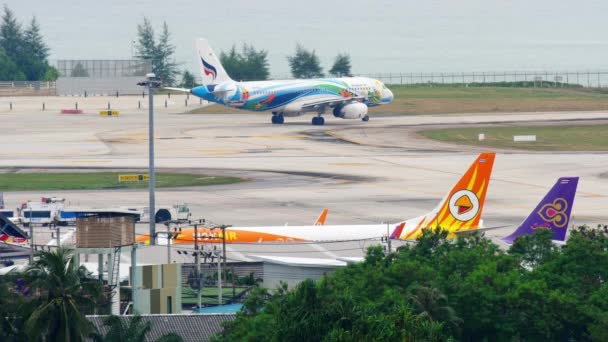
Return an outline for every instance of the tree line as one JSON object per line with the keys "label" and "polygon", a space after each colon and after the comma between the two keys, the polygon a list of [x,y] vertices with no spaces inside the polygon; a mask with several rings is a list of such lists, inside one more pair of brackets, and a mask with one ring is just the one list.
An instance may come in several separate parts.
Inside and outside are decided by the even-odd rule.
{"label": "tree line", "polygon": [[[270,75],[267,57],[268,52],[265,50],[259,50],[249,44],[245,43],[239,52],[234,45],[228,52],[221,51],[220,56],[220,61],[229,75],[234,79],[240,81],[267,80]],[[300,44],[297,44],[294,54],[287,57],[293,78],[317,78],[325,76],[319,59],[315,50],[309,50],[305,48]],[[344,53],[341,53],[336,56],[332,67],[329,71],[329,75],[336,77],[352,76],[350,56]]]}
{"label": "tree line", "polygon": [[[272,292],[259,287],[253,287],[235,321],[224,323],[224,330],[213,338],[217,341],[355,341],[371,340],[394,341],[400,340],[423,341],[555,341],[607,341],[608,334],[608,226],[593,229],[583,226],[573,231],[566,245],[558,247],[551,242],[551,231],[539,230],[533,235],[519,237],[507,251],[477,233],[448,240],[445,230],[426,230],[416,244],[399,247],[395,252],[386,253],[382,246],[369,247],[364,262],[342,268],[318,281],[307,280],[290,290],[284,283]],[[97,341],[141,341],[150,329],[149,324],[136,317],[127,322],[112,316],[105,320],[105,333],[98,332],[85,315],[108,313],[110,303],[109,288],[93,278],[87,270],[74,264],[73,250],[59,249],[52,252],[39,252],[34,262],[22,273],[11,273],[0,277],[0,341],[80,341],[88,338]],[[180,337],[174,334],[165,337],[165,341],[181,341]]]}
{"label": "tree line", "polygon": [[369,248],[364,262],[340,269],[316,282],[308,280],[289,290],[285,284],[272,292],[259,288],[250,294],[236,320],[225,324],[223,332],[215,337],[216,341],[520,341],[608,341],[608,230],[605,226],[598,229],[580,227],[574,231],[564,247],[555,246],[551,241],[551,231],[540,230],[534,235],[520,237],[506,252],[479,233],[449,241],[445,232],[427,230],[415,245],[402,246],[394,253],[387,253],[379,246]]}
{"label": "tree line", "polygon": [[15,17],[14,13],[9,9],[7,5],[4,5],[0,26],[0,80],[21,81],[55,81],[59,75],[56,69],[48,63],[49,49],[42,37],[37,19],[33,17],[25,28]]}
{"label": "tree line", "polygon": [[[173,85],[177,83],[184,88],[191,88],[195,86],[195,77],[189,70],[183,70],[181,74],[181,82],[177,82],[179,73],[178,66],[173,57],[175,48],[170,39],[170,34],[167,22],[163,23],[161,34],[157,38],[150,20],[144,17],[143,22],[137,26],[136,57],[151,61],[152,71],[165,85]],[[267,80],[270,76],[270,71],[268,59],[268,51],[261,49],[256,49],[253,45],[244,43],[239,51],[234,44],[229,51],[221,51],[219,57],[224,69],[234,80],[241,81]],[[297,78],[316,78],[325,76],[319,59],[315,50],[307,50],[301,44],[297,44],[294,54],[287,57],[291,69],[292,77]],[[335,58],[329,74],[336,77],[351,76],[351,60],[348,54],[340,53]]]}
{"label": "tree line", "polygon": [[[48,59],[50,50],[44,41],[37,19],[33,17],[25,29],[6,4],[4,6],[0,26],[0,80],[21,81],[54,81],[59,76],[56,68],[50,65]],[[159,34],[157,35],[150,20],[144,16],[142,23],[137,25],[137,37],[135,41],[136,57],[150,62],[152,72],[166,85],[179,85],[190,88],[195,86],[195,77],[189,70],[183,70],[179,81],[179,65],[174,59],[175,47],[171,41],[171,35],[168,25],[164,21]],[[257,49],[252,45],[245,43],[239,51],[234,45],[229,51],[220,52],[220,61],[233,79],[241,81],[266,80],[270,77],[268,51]],[[315,78],[324,76],[323,70],[315,50],[308,50],[298,43],[294,54],[287,57],[293,78]],[[342,53],[337,55],[328,74],[338,77],[351,75],[351,63],[349,54]],[[82,64],[76,64],[70,75],[74,77],[85,77],[90,76]]]}

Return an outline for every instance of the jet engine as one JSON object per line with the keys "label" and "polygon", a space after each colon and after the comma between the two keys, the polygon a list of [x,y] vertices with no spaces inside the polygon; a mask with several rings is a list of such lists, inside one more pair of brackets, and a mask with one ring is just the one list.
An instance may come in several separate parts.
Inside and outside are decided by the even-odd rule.
{"label": "jet engine", "polygon": [[357,119],[362,118],[366,116],[368,112],[368,108],[365,104],[358,102],[354,103],[349,104],[336,106],[333,111],[334,116],[345,119]]}

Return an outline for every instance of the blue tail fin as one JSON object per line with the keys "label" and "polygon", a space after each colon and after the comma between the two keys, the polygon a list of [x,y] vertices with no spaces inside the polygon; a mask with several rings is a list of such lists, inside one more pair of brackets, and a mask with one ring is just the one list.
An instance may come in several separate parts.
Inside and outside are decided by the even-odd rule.
{"label": "blue tail fin", "polygon": [[502,240],[511,245],[515,239],[520,236],[533,233],[538,229],[550,229],[554,234],[552,240],[564,241],[565,239],[578,182],[579,177],[561,177],[553,187],[522,224],[518,227],[516,231]]}

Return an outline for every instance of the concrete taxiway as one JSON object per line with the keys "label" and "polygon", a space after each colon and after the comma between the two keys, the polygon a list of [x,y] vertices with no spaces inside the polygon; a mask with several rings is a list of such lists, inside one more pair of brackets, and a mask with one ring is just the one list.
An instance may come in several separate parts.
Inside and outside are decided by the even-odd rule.
{"label": "concrete taxiway", "polygon": [[[203,218],[211,222],[236,226],[312,224],[323,207],[331,209],[326,224],[362,224],[399,221],[430,211],[460,177],[482,149],[428,141],[415,134],[417,130],[445,125],[455,126],[482,123],[562,122],[608,120],[608,112],[588,112],[405,116],[374,117],[367,123],[327,117],[325,126],[310,126],[310,116],[287,118],[285,125],[270,125],[270,114],[197,115],[193,114],[173,114],[167,109],[156,114],[156,164],[158,169],[215,175],[237,175],[250,180],[241,184],[181,189],[157,189],[157,204],[189,203],[195,218]],[[82,172],[94,170],[145,170],[147,166],[147,111],[127,108],[117,117],[101,117],[94,111],[81,115],[61,115],[56,112],[27,109],[0,112],[3,132],[0,144],[0,168],[2,172],[19,172],[67,170]],[[483,214],[485,226],[515,225],[523,220],[560,176],[581,176],[574,209],[574,224],[608,223],[608,153],[534,153],[505,150],[498,152]],[[6,205],[16,207],[22,201],[48,195],[65,197],[73,204],[98,207],[148,204],[147,190],[103,190],[97,191],[5,192]],[[370,242],[355,241],[329,244],[279,245],[233,245],[229,247],[229,259],[248,259],[249,254],[269,254],[309,257],[361,256]],[[143,263],[164,262],[167,256],[156,248],[139,251]],[[172,252],[173,261],[193,261],[192,257],[176,253],[180,249],[186,251],[192,246],[181,246]],[[505,236],[510,228],[488,231],[488,236]],[[147,226],[141,225],[137,232],[147,232]]]}

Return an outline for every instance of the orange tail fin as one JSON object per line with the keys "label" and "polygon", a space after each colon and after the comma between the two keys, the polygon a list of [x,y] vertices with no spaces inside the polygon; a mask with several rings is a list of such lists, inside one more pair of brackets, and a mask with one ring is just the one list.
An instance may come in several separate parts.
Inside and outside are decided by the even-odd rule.
{"label": "orange tail fin", "polygon": [[480,220],[493,167],[495,157],[495,153],[481,153],[468,170],[433,211],[423,216],[405,221],[405,227],[403,227],[398,237],[401,239],[415,239],[422,234],[422,229],[440,227],[450,233],[448,237],[453,237],[456,231],[475,229],[479,228]]}
{"label": "orange tail fin", "polygon": [[317,219],[314,224],[316,226],[321,226],[325,224],[325,221],[328,213],[328,209],[326,208],[325,207]]}

